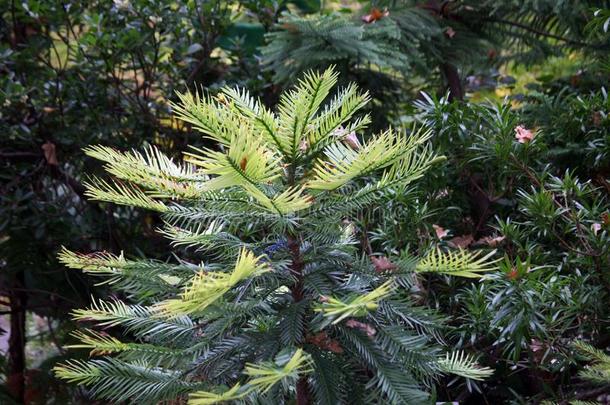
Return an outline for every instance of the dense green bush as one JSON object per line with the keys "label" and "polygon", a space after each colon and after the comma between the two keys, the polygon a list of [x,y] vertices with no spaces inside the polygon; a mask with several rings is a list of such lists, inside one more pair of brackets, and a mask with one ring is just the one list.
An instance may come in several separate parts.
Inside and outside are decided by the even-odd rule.
{"label": "dense green bush", "polygon": [[486,395],[509,399],[515,396],[563,399],[576,361],[572,343],[576,338],[607,345],[607,331],[604,320],[609,316],[607,302],[610,289],[610,202],[608,198],[608,161],[605,157],[608,143],[606,90],[590,91],[567,87],[558,92],[538,93],[527,96],[521,106],[513,109],[508,103],[462,104],[428,98],[417,103],[421,120],[436,131],[434,142],[449,158],[442,174],[430,179],[428,195],[433,196],[441,187],[444,197],[431,199],[430,210],[444,214],[430,218],[436,225],[451,231],[452,235],[442,235],[437,243],[464,246],[494,245],[504,256],[499,273],[478,285],[462,286],[452,285],[448,292],[460,291],[454,299],[441,293],[432,297],[431,305],[441,306],[456,318],[454,332],[458,346],[479,349],[496,366],[498,386],[489,386]]}

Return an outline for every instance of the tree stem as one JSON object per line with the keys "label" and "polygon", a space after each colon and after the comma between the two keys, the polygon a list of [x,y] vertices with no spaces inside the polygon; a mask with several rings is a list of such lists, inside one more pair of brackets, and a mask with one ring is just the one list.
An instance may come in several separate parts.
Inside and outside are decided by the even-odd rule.
{"label": "tree stem", "polygon": [[301,377],[298,381],[296,386],[297,392],[297,396],[296,400],[297,405],[306,405],[310,404],[309,391],[309,384],[306,377]]}
{"label": "tree stem", "polygon": [[9,367],[7,381],[8,390],[13,398],[19,403],[24,403],[25,395],[25,380],[26,360],[25,356],[26,334],[26,317],[27,293],[23,290],[24,280],[24,274],[21,270],[15,276],[13,283],[15,289],[11,289],[10,296],[10,307],[11,311],[10,320],[10,330],[8,354],[8,359]]}
{"label": "tree stem", "polygon": [[[300,249],[300,240],[293,235],[289,235],[287,239],[287,243],[291,256],[291,262],[290,271],[296,279],[295,284],[291,287],[291,291],[294,302],[297,303],[301,301],[304,297],[303,286],[303,272],[304,264]],[[309,385],[307,378],[304,376],[299,378],[296,387],[296,401],[297,405],[306,405],[310,404]],[[305,324],[305,330],[308,328]]]}
{"label": "tree stem", "polygon": [[449,90],[449,100],[463,100],[464,96],[464,92],[462,84],[457,68],[453,64],[447,63],[442,63],[440,67],[443,74],[447,82],[447,86]]}

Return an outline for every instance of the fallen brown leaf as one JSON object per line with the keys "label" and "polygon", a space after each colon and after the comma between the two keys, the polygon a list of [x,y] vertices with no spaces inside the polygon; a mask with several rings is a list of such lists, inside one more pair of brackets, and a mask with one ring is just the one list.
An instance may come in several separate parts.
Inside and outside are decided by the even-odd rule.
{"label": "fallen brown leaf", "polygon": [[434,228],[436,235],[438,239],[442,239],[448,235],[449,231],[446,230],[442,227],[438,225],[434,224],[431,226]]}
{"label": "fallen brown leaf", "polygon": [[56,146],[52,142],[48,141],[41,146],[41,148],[43,151],[45,159],[47,163],[47,164],[56,166],[58,165],[58,161],[56,155]]}
{"label": "fallen brown leaf", "polygon": [[372,256],[370,256],[371,262],[373,263],[376,272],[380,273],[397,269],[397,265],[391,262],[387,257],[383,256],[378,257]]}
{"label": "fallen brown leaf", "polygon": [[457,236],[449,240],[448,243],[451,247],[464,249],[471,245],[473,243],[474,239],[473,235],[469,234],[467,235]]}
{"label": "fallen brown leaf", "polygon": [[376,334],[376,330],[370,325],[366,323],[361,322],[354,319],[350,319],[346,322],[346,326],[350,328],[357,329],[358,329],[367,334],[367,336],[372,337]]}

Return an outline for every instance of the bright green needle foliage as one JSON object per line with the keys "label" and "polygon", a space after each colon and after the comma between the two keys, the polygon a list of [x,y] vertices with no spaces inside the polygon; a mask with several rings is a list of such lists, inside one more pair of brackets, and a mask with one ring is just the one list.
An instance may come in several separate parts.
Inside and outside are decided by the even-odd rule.
{"label": "bright green needle foliage", "polygon": [[[370,99],[353,85],[334,91],[338,75],[331,69],[321,73],[309,73],[281,98],[276,111],[268,109],[242,89],[224,89],[217,97],[181,93],[173,111],[218,146],[188,151],[185,164],[174,161],[152,147],[142,152],[123,152],[101,146],[88,147],[87,154],[101,160],[116,180],[94,179],[87,184],[89,196],[98,200],[158,211],[166,224],[159,232],[170,240],[176,263],[137,259],[107,253],[77,254],[64,248],[59,257],[66,266],[93,274],[134,301],[101,300],[73,313],[75,320],[93,323],[93,327],[75,334],[77,349],[86,349],[94,359],[70,361],[56,368],[56,376],[86,386],[92,396],[105,400],[155,404],[166,401],[212,404],[225,402],[270,403],[368,404],[373,403],[406,404],[430,401],[428,386],[445,373],[478,380],[490,374],[465,353],[448,354],[439,337],[437,317],[417,304],[403,281],[426,271],[471,278],[494,268],[486,255],[434,251],[414,266],[382,272],[356,246],[359,231],[352,221],[360,209],[377,204],[388,196],[406,194],[407,187],[440,160],[427,144],[429,132],[391,130],[365,138],[362,133],[370,119],[358,113]],[[188,248],[188,261],[178,258]]]}
{"label": "bright green needle foliage", "polygon": [[378,307],[378,302],[389,295],[392,290],[391,285],[393,281],[389,280],[372,291],[364,295],[360,295],[353,297],[345,302],[337,298],[329,297],[323,297],[323,303],[314,310],[323,314],[326,318],[331,319],[334,325],[349,317],[361,317],[365,316],[370,312],[375,311]]}
{"label": "bright green needle foliage", "polygon": [[123,255],[118,256],[104,252],[89,254],[80,254],[72,252],[65,248],[64,247],[58,256],[61,263],[72,269],[78,269],[93,273],[113,273],[124,267],[128,264],[128,261],[124,259]]}
{"label": "bright green needle foliage", "polygon": [[128,349],[129,345],[121,342],[117,339],[111,336],[90,330],[85,332],[78,331],[73,334],[74,337],[81,341],[81,344],[71,345],[70,348],[82,348],[91,349],[90,355],[101,355],[124,351]]}
{"label": "bright green needle foliage", "polygon": [[302,349],[297,349],[290,359],[282,366],[271,363],[251,364],[246,364],[245,373],[250,378],[244,386],[238,383],[222,393],[218,393],[202,391],[195,392],[189,396],[189,405],[196,405],[216,404],[226,401],[232,401],[247,398],[250,393],[255,392],[261,392],[265,393],[272,389],[278,382],[289,380],[296,380],[300,374],[306,374],[311,372],[311,360],[310,356],[304,353]]}
{"label": "bright green needle foliage", "polygon": [[223,189],[228,187],[247,184],[270,183],[279,176],[281,168],[278,162],[278,157],[274,155],[264,147],[264,142],[260,139],[237,134],[232,137],[227,153],[210,150],[197,151],[201,154],[189,153],[187,158],[191,163],[201,167],[206,174],[218,175],[204,185],[207,191]]}
{"label": "bright green needle foliage", "polygon": [[495,254],[495,250],[482,257],[480,252],[472,252],[464,250],[452,251],[444,253],[438,248],[433,250],[417,264],[415,271],[419,273],[424,273],[429,272],[445,274],[454,276],[472,278],[479,278],[483,276],[483,273],[491,271],[495,269],[494,265],[497,261],[489,260]]}
{"label": "bright green needle foliage", "polygon": [[357,151],[348,145],[337,143],[329,146],[326,150],[325,157],[318,160],[314,170],[314,177],[306,186],[312,189],[332,190],[340,187],[354,178],[368,174],[397,162],[406,156],[410,156],[416,148],[429,139],[430,132],[408,138],[397,135],[390,130],[375,138],[370,141]]}
{"label": "bright green needle foliage", "polygon": [[312,371],[310,367],[311,360],[309,355],[305,354],[302,349],[298,349],[286,364],[282,367],[278,367],[272,364],[247,364],[245,368],[245,372],[250,378],[248,384],[252,386],[254,390],[258,391],[267,392],[277,383],[284,379],[292,377],[294,379],[298,378],[299,373],[308,373]]}
{"label": "bright green needle foliage", "polygon": [[493,370],[486,367],[483,368],[477,367],[476,361],[470,356],[461,351],[457,351],[450,354],[446,354],[445,358],[441,359],[439,363],[441,370],[445,371],[445,372],[475,380],[483,380],[493,374]]}
{"label": "bright green needle foliage", "polygon": [[93,178],[88,182],[84,183],[86,188],[85,195],[93,200],[112,202],[116,204],[129,205],[140,208],[161,212],[167,211],[167,206],[162,202],[154,199],[140,188],[131,184],[126,184],[116,181],[110,182],[97,178]]}
{"label": "bright green needle foliage", "polygon": [[265,272],[270,271],[270,267],[265,263],[261,263],[261,257],[255,257],[253,253],[243,249],[242,250],[233,270],[231,273],[225,273],[209,271],[201,271],[191,280],[190,285],[185,288],[178,299],[174,299],[162,302],[157,306],[164,315],[172,317],[178,315],[190,314],[201,311],[219,299],[241,281],[255,277]]}
{"label": "bright green needle foliage", "polygon": [[136,151],[123,153],[108,147],[100,146],[95,146],[84,149],[86,154],[99,160],[106,162],[105,169],[118,178],[146,187],[159,190],[155,197],[169,197],[192,198],[200,194],[202,190],[200,186],[207,178],[203,173],[195,171],[188,165],[177,164],[171,159],[161,153],[157,148],[152,146],[145,150],[143,154]]}
{"label": "bright green needle foliage", "polygon": [[233,387],[221,393],[217,393],[204,391],[198,391],[194,393],[189,395],[189,405],[209,405],[238,400],[244,397],[246,393],[240,383],[236,383]]}

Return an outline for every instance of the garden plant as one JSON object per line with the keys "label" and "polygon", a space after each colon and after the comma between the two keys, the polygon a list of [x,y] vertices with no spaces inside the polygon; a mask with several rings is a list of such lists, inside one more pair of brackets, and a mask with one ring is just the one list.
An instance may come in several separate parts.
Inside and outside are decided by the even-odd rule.
{"label": "garden plant", "polygon": [[[445,348],[441,340],[426,328],[416,302],[411,297],[412,286],[431,272],[476,279],[495,267],[490,253],[431,250],[419,258],[406,250],[397,258],[367,256],[360,245],[351,216],[389,193],[408,193],[408,185],[425,174],[440,159],[427,144],[431,132],[419,130],[406,132],[390,129],[362,143],[357,133],[369,123],[368,115],[354,116],[368,102],[368,96],[350,84],[325,103],[338,78],[331,68],[321,73],[307,73],[297,86],[283,94],[276,113],[267,109],[241,89],[226,88],[217,96],[184,93],[174,108],[177,115],[219,145],[186,153],[185,163],[176,163],[155,149],[122,152],[105,146],[91,146],[86,153],[103,161],[116,180],[91,179],[87,185],[90,198],[157,211],[165,218],[164,233],[175,247],[185,246],[202,254],[200,263],[176,259],[176,264],[146,260],[131,260],[104,252],[81,254],[64,249],[59,258],[66,266],[103,277],[110,286],[143,303],[131,306],[120,300],[98,300],[89,309],[75,310],[74,318],[94,326],[74,332],[80,343],[72,347],[91,349],[92,360],[70,360],[54,369],[59,377],[86,385],[97,398],[152,403],[186,396],[193,405],[235,400],[283,403],[293,397],[299,403],[414,403],[427,400],[436,377],[449,373],[477,381],[489,376],[493,370],[478,365],[470,354]],[[136,339],[127,343],[113,334],[118,326]]]}
{"label": "garden plant", "polygon": [[609,353],[610,281],[610,2],[603,0],[325,0],[95,0],[84,2],[46,0],[0,1],[0,404],[69,405],[105,403],[315,403],[606,404],[610,403]]}

